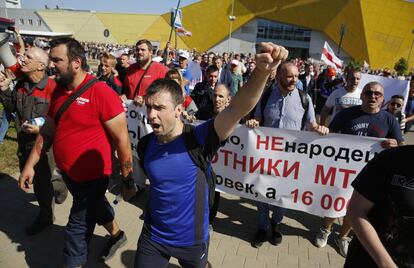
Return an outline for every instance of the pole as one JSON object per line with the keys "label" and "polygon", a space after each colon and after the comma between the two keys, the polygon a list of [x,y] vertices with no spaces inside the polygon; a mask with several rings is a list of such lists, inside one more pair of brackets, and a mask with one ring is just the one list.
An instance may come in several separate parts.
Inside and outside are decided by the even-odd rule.
{"label": "pole", "polygon": [[232,24],[234,19],[235,21],[235,16],[233,15],[234,13],[234,0],[232,0],[231,16],[230,14],[229,19],[230,23],[229,30],[228,47],[228,48],[227,52],[230,53],[230,43],[232,32]]}
{"label": "pole", "polygon": [[338,48],[338,57],[340,54],[340,52],[342,44],[343,38],[345,34],[347,29],[346,30],[346,26],[345,24],[341,24],[339,34],[340,34],[340,38]]}
{"label": "pole", "polygon": [[180,4],[181,0],[179,0],[177,6],[176,10],[175,11],[172,23],[169,37],[168,42],[170,42],[172,37],[172,33],[174,29],[174,25],[178,11]]}

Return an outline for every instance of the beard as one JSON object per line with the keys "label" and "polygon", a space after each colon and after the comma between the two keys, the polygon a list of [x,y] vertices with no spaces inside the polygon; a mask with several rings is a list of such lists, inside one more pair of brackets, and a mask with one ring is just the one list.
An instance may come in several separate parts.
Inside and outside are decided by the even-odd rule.
{"label": "beard", "polygon": [[60,73],[56,75],[56,79],[55,80],[57,84],[64,88],[68,88],[71,83],[73,83],[75,75],[75,74],[72,68],[70,67],[68,67],[67,71],[64,73]]}

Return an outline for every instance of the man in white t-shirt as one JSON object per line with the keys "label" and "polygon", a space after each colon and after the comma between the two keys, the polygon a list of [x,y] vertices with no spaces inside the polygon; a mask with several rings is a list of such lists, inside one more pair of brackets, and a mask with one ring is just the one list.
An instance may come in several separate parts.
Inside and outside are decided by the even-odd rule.
{"label": "man in white t-shirt", "polygon": [[328,98],[321,112],[320,120],[320,124],[326,126],[329,124],[328,119],[329,115],[332,111],[331,117],[329,121],[331,121],[337,113],[346,108],[363,104],[360,98],[361,90],[358,86],[361,79],[361,69],[349,69],[346,75],[346,87],[341,87],[332,92],[332,93]]}

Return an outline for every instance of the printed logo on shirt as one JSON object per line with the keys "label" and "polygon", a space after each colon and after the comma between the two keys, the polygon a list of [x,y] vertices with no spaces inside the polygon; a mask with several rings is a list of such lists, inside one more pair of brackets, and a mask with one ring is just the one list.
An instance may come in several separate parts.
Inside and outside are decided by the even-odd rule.
{"label": "printed logo on shirt", "polygon": [[82,97],[78,97],[76,100],[76,104],[83,106],[87,103],[91,102],[89,101],[91,100]]}
{"label": "printed logo on shirt", "polygon": [[143,77],[146,78],[150,78],[153,77],[149,74],[147,74]]}
{"label": "printed logo on shirt", "polygon": [[406,176],[400,175],[394,175],[391,182],[391,185],[398,186],[404,188],[411,189],[409,190],[414,190],[414,178],[407,178]]}

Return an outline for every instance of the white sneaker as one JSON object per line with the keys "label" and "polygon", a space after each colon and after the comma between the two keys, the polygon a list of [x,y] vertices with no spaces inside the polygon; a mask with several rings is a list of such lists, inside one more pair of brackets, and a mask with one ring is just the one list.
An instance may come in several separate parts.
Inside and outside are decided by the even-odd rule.
{"label": "white sneaker", "polygon": [[331,234],[331,231],[328,230],[323,228],[320,228],[320,230],[318,234],[316,235],[314,243],[315,243],[316,247],[321,248],[326,246],[327,244],[328,239],[330,234]]}
{"label": "white sneaker", "polygon": [[338,247],[340,255],[346,258],[347,256],[348,249],[349,245],[351,239],[348,237],[342,237],[342,238],[338,236],[339,237],[336,237],[334,241],[336,246]]}

